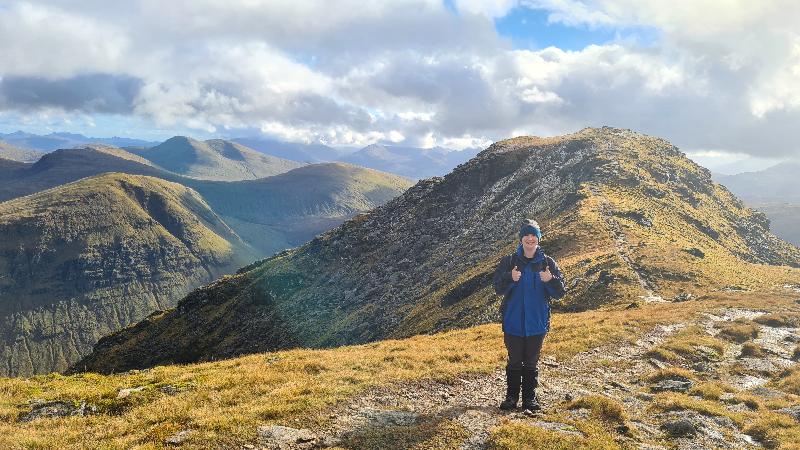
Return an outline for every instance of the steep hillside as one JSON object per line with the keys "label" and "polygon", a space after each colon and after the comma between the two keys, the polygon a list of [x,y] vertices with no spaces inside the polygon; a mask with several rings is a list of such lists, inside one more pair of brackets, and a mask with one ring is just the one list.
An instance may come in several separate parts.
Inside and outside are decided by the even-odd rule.
{"label": "steep hillside", "polygon": [[[398,195],[411,184],[406,179],[358,167],[341,164],[309,165],[276,177],[241,182],[217,182],[188,179],[154,167],[151,162],[118,149],[94,146],[82,149],[58,150],[32,165],[0,159],[0,174],[5,180],[0,189],[42,192],[0,203],[0,232],[5,261],[0,263],[0,309],[1,331],[0,374],[27,374],[61,370],[87,352],[99,337],[155,311],[173,306],[175,301],[190,289],[282,249],[301,244],[358,213],[373,208]],[[150,179],[145,190],[162,185],[192,193],[179,195],[181,199],[193,199],[194,204],[182,204],[177,223],[201,219],[228,249],[225,258],[209,264],[210,269],[197,269],[200,263],[181,255],[196,245],[206,245],[193,241],[201,235],[190,233],[180,244],[165,242],[157,235],[139,237],[141,224],[163,219],[139,217],[145,213],[128,205],[119,187],[126,174],[102,175],[58,187],[58,183],[115,169],[160,177]],[[118,263],[113,272],[81,273],[81,261],[89,256],[100,259],[93,264],[103,264],[108,248],[95,249],[116,239],[131,240],[136,247],[124,253],[126,264]],[[150,264],[160,268],[159,254],[175,264],[151,274],[151,280],[140,277]],[[24,257],[37,262],[21,280],[18,273]],[[76,328],[65,323],[71,319],[82,323]],[[115,303],[122,299],[133,302],[135,306]],[[40,331],[53,326],[67,331]],[[102,309],[85,298],[105,304]],[[134,174],[131,183],[143,178]],[[117,279],[128,281],[117,287]],[[46,319],[57,313],[58,319]]]}
{"label": "steep hillside", "polygon": [[198,141],[189,137],[176,136],[155,147],[133,151],[160,167],[178,174],[197,179],[232,181],[263,178],[283,173],[303,165],[297,162],[263,154],[234,142],[219,140]]}
{"label": "steep hillside", "polygon": [[135,322],[154,311],[171,307],[189,289],[230,272],[254,258],[254,252],[223,222],[196,192],[183,186],[150,177],[109,174],[80,181],[16,200],[0,203],[0,326],[0,373],[7,375],[27,375],[63,369],[87,353],[101,336]]}
{"label": "steep hillside", "polygon": [[373,144],[354,153],[340,158],[340,161],[346,162],[383,171],[397,174],[411,178],[418,179],[445,175],[458,165],[467,161],[477,154],[477,149],[468,149],[460,151],[454,151],[438,147],[429,149],[410,147],[388,146],[377,144]]}
{"label": "steep hillside", "polygon": [[535,217],[544,225],[543,247],[559,261],[568,278],[569,293],[560,307],[566,310],[585,310],[607,304],[615,305],[690,298],[712,290],[761,288],[797,281],[800,276],[798,269],[771,270],[765,263],[800,267],[800,250],[769,234],[763,214],[748,209],[725,189],[711,181],[709,172],[693,163],[669,142],[623,130],[603,128],[547,139],[524,137],[498,142],[445,177],[422,181],[399,197],[320,236],[305,245],[244,268],[239,273],[192,292],[176,308],[101,340],[90,355],[75,368],[106,372],[173,362],[188,362],[298,346],[331,346],[407,336],[490,322],[496,318],[498,301],[489,284],[496,262],[515,248],[517,225],[522,218]]}
{"label": "steep hillside", "polygon": [[367,211],[392,199],[410,187],[411,183],[408,179],[356,166],[340,163],[326,163],[305,166],[283,174],[258,180],[234,182],[195,182],[190,184],[207,199],[217,213],[236,230],[245,240],[261,250],[263,255],[270,255],[279,250],[299,245],[306,242],[321,232],[326,231],[361,212]]}
{"label": "steep hillside", "polygon": [[1,140],[0,141],[0,158],[10,160],[24,162],[34,162],[40,158],[44,153],[34,150],[21,148],[13,146]]}

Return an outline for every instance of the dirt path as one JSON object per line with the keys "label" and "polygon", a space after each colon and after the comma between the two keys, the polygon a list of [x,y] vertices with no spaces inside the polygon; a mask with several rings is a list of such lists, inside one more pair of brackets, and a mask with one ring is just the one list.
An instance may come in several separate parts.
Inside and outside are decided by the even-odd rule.
{"label": "dirt path", "polygon": [[614,247],[618,256],[635,276],[645,295],[640,297],[646,302],[665,302],[663,298],[655,293],[655,287],[643,276],[641,271],[629,253],[629,246],[623,229],[613,214],[613,209],[608,200],[596,186],[590,184],[589,189],[593,196],[595,196],[599,207],[599,211],[605,222],[609,233],[612,237],[614,241]]}
{"label": "dirt path", "polygon": [[[642,377],[667,364],[647,357],[647,352],[686,326],[695,325],[702,327],[712,334],[716,332],[715,323],[743,317],[751,318],[763,313],[738,309],[727,309],[703,316],[695,322],[657,327],[633,343],[614,343],[578,354],[566,362],[558,363],[547,356],[540,361],[540,387],[538,391],[544,408],[551,411],[558,410],[576,419],[588,417],[588,410],[568,410],[564,407],[568,400],[590,395],[599,395],[611,398],[623,405],[629,417],[630,430],[620,430],[617,441],[635,448],[679,448],[684,449],[707,448],[738,448],[759,447],[758,443],[740,432],[730,419],[723,417],[706,417],[693,412],[679,411],[654,414],[648,407],[653,397],[650,386]],[[397,384],[372,390],[328,412],[328,419],[323,427],[313,431],[318,446],[338,446],[356,448],[354,437],[370,435],[390,439],[398,434],[429,425],[434,431],[436,423],[448,420],[459,423],[468,433],[456,447],[452,442],[446,447],[468,450],[486,449],[489,444],[490,430],[505,420],[518,420],[528,424],[570,435],[583,435],[574,426],[554,421],[542,414],[528,415],[519,411],[505,412],[499,410],[498,405],[505,391],[505,371],[499,370],[491,374],[462,377],[452,383],[430,381]],[[700,432],[694,437],[669,439],[660,428],[664,423],[682,419],[691,420]],[[792,340],[785,340],[788,333],[800,339],[799,329],[771,330],[762,341],[765,346],[783,346],[786,354]],[[736,360],[737,350],[733,347],[724,358],[704,368],[712,372],[729,366]],[[787,361],[785,355],[774,357]],[[756,387],[743,385],[742,389]]]}

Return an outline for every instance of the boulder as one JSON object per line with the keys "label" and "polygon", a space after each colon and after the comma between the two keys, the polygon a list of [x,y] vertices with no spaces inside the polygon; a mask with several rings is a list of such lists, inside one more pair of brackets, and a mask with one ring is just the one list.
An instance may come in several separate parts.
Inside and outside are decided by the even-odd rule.
{"label": "boulder", "polygon": [[693,437],[697,435],[697,428],[694,422],[685,418],[669,421],[662,424],[660,428],[664,431],[671,437],[675,438],[688,437]]}

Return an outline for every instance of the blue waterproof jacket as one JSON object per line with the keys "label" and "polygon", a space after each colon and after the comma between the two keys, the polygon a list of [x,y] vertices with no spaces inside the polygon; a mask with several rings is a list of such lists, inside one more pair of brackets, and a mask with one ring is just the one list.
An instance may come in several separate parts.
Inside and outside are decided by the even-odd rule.
{"label": "blue waterproof jacket", "polygon": [[[549,330],[550,308],[550,299],[560,299],[565,294],[565,290],[563,277],[557,265],[553,259],[545,255],[541,248],[537,248],[532,260],[525,265],[522,246],[520,244],[516,252],[503,258],[495,271],[493,282],[496,292],[504,297],[501,307],[501,314],[503,318],[503,332],[515,336],[526,337],[545,333]],[[549,267],[554,279],[546,283],[542,281],[539,272],[543,271],[545,267]],[[514,282],[511,277],[511,271],[516,265],[522,273],[519,282]]]}

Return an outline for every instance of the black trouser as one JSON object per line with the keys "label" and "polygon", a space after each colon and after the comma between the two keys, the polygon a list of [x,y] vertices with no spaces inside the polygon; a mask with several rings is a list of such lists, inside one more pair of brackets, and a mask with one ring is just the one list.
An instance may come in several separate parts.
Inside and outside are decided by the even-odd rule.
{"label": "black trouser", "polygon": [[508,368],[517,370],[522,368],[535,369],[537,365],[542,346],[546,333],[545,334],[523,337],[515,336],[508,334],[504,334],[504,341],[508,354]]}

